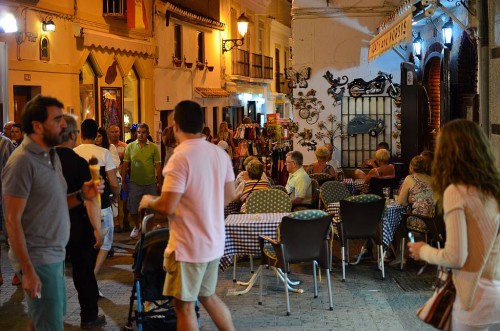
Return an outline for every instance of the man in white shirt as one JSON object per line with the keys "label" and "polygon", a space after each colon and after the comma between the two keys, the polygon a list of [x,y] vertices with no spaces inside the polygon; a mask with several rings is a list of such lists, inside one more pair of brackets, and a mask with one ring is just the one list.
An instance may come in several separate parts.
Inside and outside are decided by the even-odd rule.
{"label": "man in white shirt", "polygon": [[215,293],[219,261],[224,252],[225,232],[223,208],[235,198],[234,187],[234,174],[231,161],[227,153],[215,145],[205,140],[201,133],[203,126],[203,113],[201,107],[193,101],[183,101],[175,107],[173,128],[175,137],[179,144],[163,171],[165,177],[160,198],[145,194],[140,203],[139,209],[148,209],[167,215],[169,219],[170,237],[164,259],[164,267],[167,273],[163,294],[175,297],[175,308],[177,315],[177,330],[197,330],[198,326],[195,311],[195,303],[198,299],[205,308],[219,330],[234,330],[230,311]]}
{"label": "man in white shirt", "polygon": [[104,240],[97,257],[94,273],[97,275],[105,260],[112,245],[114,229],[113,215],[111,207],[111,198],[116,201],[119,195],[119,189],[118,180],[116,175],[117,169],[110,152],[106,149],[98,146],[94,144],[98,128],[97,123],[92,119],[85,119],[81,125],[81,130],[82,144],[76,147],[74,151],[88,162],[93,157],[97,158],[100,169],[100,174],[105,180],[105,188],[104,192],[101,196],[101,212],[102,224],[101,228],[104,236]]}

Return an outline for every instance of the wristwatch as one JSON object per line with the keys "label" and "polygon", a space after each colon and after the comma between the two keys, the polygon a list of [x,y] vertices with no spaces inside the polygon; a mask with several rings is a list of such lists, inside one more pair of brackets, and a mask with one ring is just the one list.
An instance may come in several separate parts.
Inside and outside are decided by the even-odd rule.
{"label": "wristwatch", "polygon": [[84,202],[84,198],[81,190],[80,190],[78,191],[77,191],[75,196],[77,197],[75,198],[83,204]]}

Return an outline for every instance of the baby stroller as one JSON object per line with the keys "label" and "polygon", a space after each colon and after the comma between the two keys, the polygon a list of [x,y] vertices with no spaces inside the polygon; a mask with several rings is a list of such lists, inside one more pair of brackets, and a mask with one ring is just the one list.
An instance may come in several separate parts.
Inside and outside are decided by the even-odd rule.
{"label": "baby stroller", "polygon": [[[165,221],[151,214],[144,217],[142,224],[142,230],[141,237],[136,246],[134,254],[134,265],[133,263],[134,281],[130,301],[128,320],[124,330],[133,330],[133,322],[135,321],[139,330],[176,330],[176,316],[173,304],[173,298],[162,295],[166,273],[163,268],[163,255],[169,239],[169,229],[166,227],[156,227],[151,231],[147,231],[149,222]],[[134,310],[134,301],[137,300],[137,310]],[[196,312],[199,319],[198,305],[196,305]]]}

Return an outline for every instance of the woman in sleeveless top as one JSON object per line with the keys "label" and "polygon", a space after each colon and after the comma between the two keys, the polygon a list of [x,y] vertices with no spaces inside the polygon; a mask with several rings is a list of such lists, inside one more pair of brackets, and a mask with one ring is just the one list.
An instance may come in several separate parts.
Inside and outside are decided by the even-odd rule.
{"label": "woman in sleeveless top", "polygon": [[317,161],[308,166],[307,172],[308,174],[321,173],[329,174],[331,176],[335,178],[336,174],[332,166],[326,162],[329,162],[330,152],[326,147],[323,146],[316,149],[315,153]]}
{"label": "woman in sleeveless top", "polygon": [[[410,175],[406,177],[403,183],[399,194],[398,203],[404,206],[410,205],[412,213],[429,216],[432,216],[434,210],[433,193],[431,186],[431,177],[426,173],[427,169],[427,164],[425,158],[421,156],[415,156],[410,163]],[[419,219],[409,218],[407,226],[408,225],[409,229],[414,229],[421,232],[425,231],[426,229],[425,223]]]}
{"label": "woman in sleeveless top", "polygon": [[353,176],[357,179],[364,179],[364,183],[367,185],[372,177],[385,178],[393,178],[395,175],[395,169],[393,164],[388,163],[390,159],[390,154],[388,150],[384,149],[380,149],[375,152],[375,157],[378,162],[379,167],[371,169],[366,175],[361,169],[356,169]]}

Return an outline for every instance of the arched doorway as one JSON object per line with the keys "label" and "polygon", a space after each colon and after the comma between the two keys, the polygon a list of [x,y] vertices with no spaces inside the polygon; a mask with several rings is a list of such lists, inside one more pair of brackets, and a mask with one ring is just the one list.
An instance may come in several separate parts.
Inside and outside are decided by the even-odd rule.
{"label": "arched doorway", "polygon": [[432,56],[427,62],[424,71],[424,80],[423,84],[427,93],[426,97],[427,97],[428,106],[426,110],[428,111],[427,117],[427,123],[424,123],[424,132],[426,133],[424,145],[426,149],[433,150],[435,146],[436,137],[440,127],[441,123],[441,58],[437,56]]}
{"label": "arched doorway", "polygon": [[450,50],[439,43],[435,43],[430,46],[424,62],[423,86],[425,90],[428,103],[427,109],[422,110],[428,112],[427,117],[427,123],[424,124],[426,135],[426,140],[423,145],[427,150],[434,150],[437,136],[441,127],[450,120],[450,73],[449,68]]}

